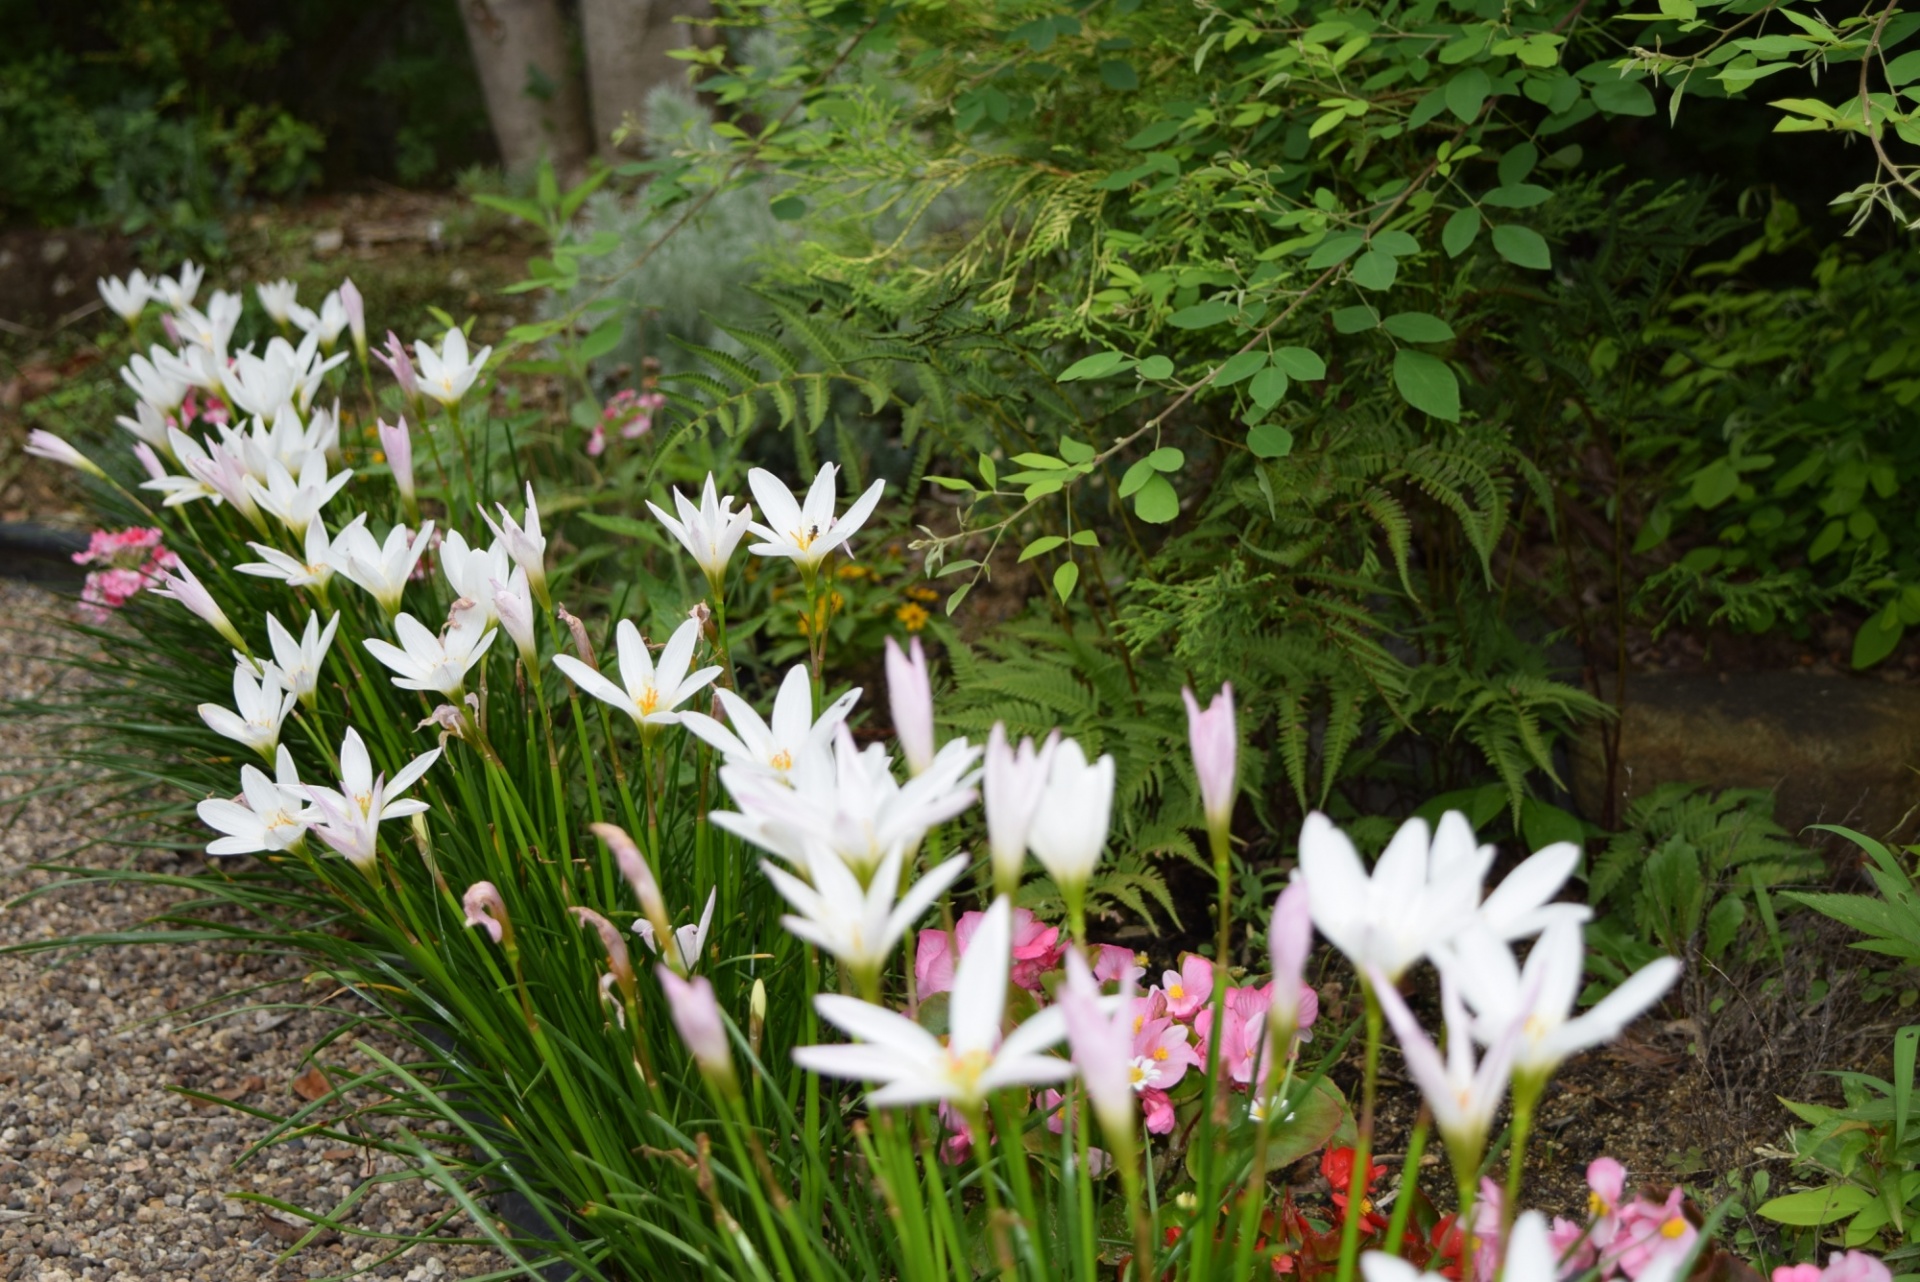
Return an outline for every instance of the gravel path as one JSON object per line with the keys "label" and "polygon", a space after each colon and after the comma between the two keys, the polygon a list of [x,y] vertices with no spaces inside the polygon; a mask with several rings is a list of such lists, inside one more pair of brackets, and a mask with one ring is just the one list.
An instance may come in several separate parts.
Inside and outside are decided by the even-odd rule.
{"label": "gravel path", "polygon": [[[243,956],[228,949],[182,947],[0,957],[0,1278],[8,1282],[209,1282],[336,1275],[358,1270],[411,1282],[474,1277],[500,1267],[493,1252],[462,1245],[418,1245],[384,1264],[382,1243],[330,1232],[284,1261],[279,1260],[306,1232],[258,1205],[224,1196],[250,1190],[312,1208],[333,1207],[368,1174],[395,1168],[362,1150],[297,1139],[233,1165],[267,1124],[225,1108],[200,1106],[168,1090],[183,1085],[284,1112],[295,1105],[302,1053],[326,1027],[325,1014],[218,1013],[236,1002],[196,1011],[207,999],[268,985],[253,1001],[297,1001],[308,991],[298,959]],[[94,886],[0,912],[0,945],[141,923],[182,896],[164,888]],[[51,663],[60,635],[41,621],[66,605],[37,589],[0,580],[0,697],[47,689],[63,672]],[[82,794],[29,802],[9,827],[0,826],[0,902],[49,879],[26,864],[62,860],[84,834],[88,799]],[[352,1221],[371,1232],[418,1232],[443,1211],[444,1198],[415,1182],[392,1182],[358,1204]],[[199,861],[100,848],[84,853],[78,863],[192,871]],[[0,761],[12,766],[38,755],[24,726],[0,722]],[[28,783],[0,777],[0,824]],[[458,1220],[444,1234],[468,1236],[472,1227]]]}

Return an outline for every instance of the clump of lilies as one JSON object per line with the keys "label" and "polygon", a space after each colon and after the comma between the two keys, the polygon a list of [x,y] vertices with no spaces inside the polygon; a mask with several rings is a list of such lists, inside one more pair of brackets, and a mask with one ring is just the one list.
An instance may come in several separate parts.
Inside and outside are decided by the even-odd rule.
{"label": "clump of lilies", "polygon": [[[540,1119],[504,1118],[516,1136],[568,1125],[569,1214],[640,1217],[663,1192],[602,1177],[635,1153],[671,1153],[696,1196],[620,1240],[641,1259],[670,1237],[668,1258],[758,1279],[944,1278],[1233,1279],[1280,1275],[1374,1282],[1685,1278],[1709,1246],[1682,1193],[1635,1193],[1610,1158],[1590,1166],[1591,1214],[1576,1222],[1522,1209],[1531,1123],[1554,1073],[1658,1003],[1680,968],[1660,958],[1582,1011],[1585,907],[1559,898],[1581,854],[1567,842],[1532,853],[1489,890],[1495,855],[1458,812],[1408,820],[1371,861],[1327,815],[1305,818],[1297,867],[1252,937],[1232,913],[1241,734],[1231,688],[1186,700],[1193,781],[1219,892],[1209,947],[1160,962],[1094,936],[1113,825],[1115,759],[1071,737],[942,736],[931,663],[918,638],[885,652],[891,745],[861,732],[861,689],[834,689],[824,626],[760,708],[743,692],[726,611],[739,550],[794,573],[813,605],[882,499],[879,479],[843,505],[838,468],[824,464],[802,494],[758,467],[738,508],[715,476],[651,513],[698,570],[705,597],[670,627],[623,617],[600,642],[555,599],[565,587],[532,483],[492,490],[484,400],[490,351],[454,327],[437,343],[369,351],[360,297],[348,281],[309,310],[284,280],[255,290],[277,335],[233,351],[243,296],[219,292],[196,310],[201,273],[190,263],[173,277],[102,282],[102,296],[136,335],[148,304],[162,302],[176,343],[128,359],[135,507],[204,514],[191,545],[232,551],[191,566],[161,548],[163,522],[96,538],[88,562],[140,577],[96,593],[110,607],[147,588],[187,609],[232,658],[231,699],[193,709],[217,742],[243,750],[225,794],[198,801],[214,857],[255,856],[325,881],[439,1004],[477,1020],[504,1006],[530,1064],[510,1096]],[[412,416],[343,435],[346,412],[322,399],[348,333],[363,375],[377,356]],[[1373,1148],[1389,1031],[1422,1106],[1390,1192]],[[1332,1031],[1310,978],[1320,942],[1345,959],[1359,1000],[1356,1026]],[[601,1147],[588,1093],[614,1088],[658,1122],[638,1142]],[[1885,1266],[1856,1255],[1776,1274],[1776,1282],[1884,1279]],[[1436,1216],[1417,1179],[1433,1132],[1449,1158],[1451,1215]],[[1328,1196],[1321,1210],[1276,1177],[1316,1151]],[[73,444],[37,433],[32,449],[120,486]],[[1416,975],[1438,985],[1439,1036],[1408,1000]],[[1351,1104],[1328,1075],[1357,1037],[1358,1096]],[[652,392],[620,407],[630,436],[666,409]],[[863,1215],[896,1237],[881,1250],[861,1240]],[[681,1242],[704,1217],[712,1245]],[[770,1013],[769,984],[794,998]]]}

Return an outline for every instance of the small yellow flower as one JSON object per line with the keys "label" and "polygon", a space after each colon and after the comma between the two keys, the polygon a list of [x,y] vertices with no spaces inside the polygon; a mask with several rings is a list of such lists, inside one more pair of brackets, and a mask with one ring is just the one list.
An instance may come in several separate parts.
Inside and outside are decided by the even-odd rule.
{"label": "small yellow flower", "polygon": [[858,579],[869,576],[870,572],[864,565],[849,562],[839,565],[835,571],[837,578],[849,580]]}
{"label": "small yellow flower", "polygon": [[909,586],[905,591],[905,595],[914,600],[924,603],[929,603],[937,600],[939,595],[938,591],[924,585]]}
{"label": "small yellow flower", "polygon": [[910,632],[917,632],[924,628],[930,618],[929,612],[918,603],[909,602],[900,606],[895,612],[896,619]]}

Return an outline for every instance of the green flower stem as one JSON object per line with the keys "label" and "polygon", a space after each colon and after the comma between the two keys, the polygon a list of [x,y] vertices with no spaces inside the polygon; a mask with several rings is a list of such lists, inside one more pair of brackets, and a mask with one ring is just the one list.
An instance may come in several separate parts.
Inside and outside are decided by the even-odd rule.
{"label": "green flower stem", "polygon": [[1545,1085],[1545,1077],[1531,1074],[1516,1074],[1512,1088],[1512,1118],[1509,1137],[1509,1159],[1502,1210],[1502,1231],[1509,1230],[1516,1214],[1523,1185],[1525,1152],[1530,1135],[1533,1117]]}
{"label": "green flower stem", "polygon": [[1378,1072],[1383,1030],[1383,1013],[1370,982],[1362,975],[1361,985],[1365,1008],[1366,1034],[1365,1062],[1362,1089],[1362,1110],[1354,1151],[1354,1162],[1348,1188],[1348,1212],[1344,1220],[1337,1282],[1351,1282],[1356,1273],[1358,1256],[1359,1203],[1366,1186],[1366,1176],[1371,1164],[1371,1148],[1376,1107]]}
{"label": "green flower stem", "polygon": [[[1020,1216],[1019,1237],[1037,1273],[1044,1278],[1052,1274],[1034,1191],[1024,1139],[1024,1129],[1002,1094],[992,1101],[994,1115],[999,1128],[1000,1144],[1010,1175],[1010,1181]],[[977,1142],[985,1143],[985,1132],[976,1132]]]}
{"label": "green flower stem", "polygon": [[1397,1257],[1401,1254],[1407,1225],[1418,1188],[1419,1168],[1430,1135],[1432,1121],[1430,1111],[1423,1105],[1401,1164],[1401,1175],[1392,1215],[1389,1222],[1384,1250],[1386,1254]]}

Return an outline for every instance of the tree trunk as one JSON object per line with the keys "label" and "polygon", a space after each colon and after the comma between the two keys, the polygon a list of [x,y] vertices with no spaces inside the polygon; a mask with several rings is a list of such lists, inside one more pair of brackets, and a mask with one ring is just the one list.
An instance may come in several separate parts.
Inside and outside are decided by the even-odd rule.
{"label": "tree trunk", "polygon": [[510,173],[529,170],[545,155],[565,182],[583,173],[588,145],[582,94],[569,57],[568,34],[558,0],[461,0],[460,7],[503,165]]}
{"label": "tree trunk", "polygon": [[596,148],[604,155],[638,151],[637,140],[629,140],[616,149],[611,137],[630,113],[636,121],[644,121],[646,97],[662,83],[686,84],[689,64],[667,56],[671,50],[712,43],[712,28],[675,19],[710,19],[711,0],[581,0],[581,15]]}

